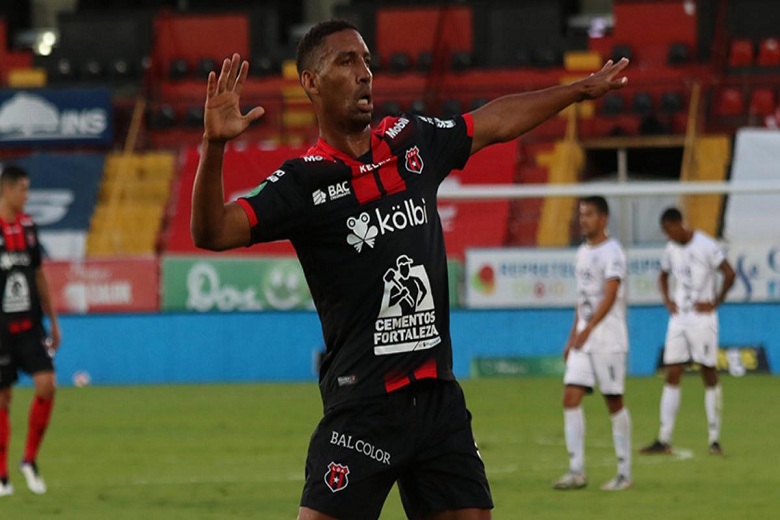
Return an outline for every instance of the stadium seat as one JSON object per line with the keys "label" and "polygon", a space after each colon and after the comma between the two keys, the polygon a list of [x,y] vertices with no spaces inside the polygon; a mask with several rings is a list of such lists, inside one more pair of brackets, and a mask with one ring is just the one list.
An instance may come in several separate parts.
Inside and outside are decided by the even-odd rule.
{"label": "stadium seat", "polygon": [[460,51],[462,52],[454,52],[451,57],[451,68],[453,71],[460,72],[467,70],[473,66],[473,58],[471,54],[472,53]]}
{"label": "stadium seat", "polygon": [[747,39],[736,39],[731,42],[729,50],[728,66],[732,68],[739,68],[748,67],[753,65],[753,42]]}
{"label": "stadium seat", "polygon": [[682,110],[683,106],[682,96],[679,92],[671,91],[666,91],[661,94],[660,101],[660,111],[669,114],[678,112]]}
{"label": "stadium seat", "polygon": [[204,107],[199,105],[189,107],[185,110],[184,117],[184,125],[190,128],[198,128],[203,126],[204,122]]}
{"label": "stadium seat", "polygon": [[460,101],[456,99],[445,99],[442,103],[441,114],[444,118],[448,119],[463,113],[462,105]]}
{"label": "stadium seat", "polygon": [[667,61],[669,65],[676,66],[688,64],[691,60],[691,53],[688,45],[684,43],[674,42],[669,45]]}
{"label": "stadium seat", "polygon": [[186,78],[190,73],[190,69],[189,64],[186,59],[181,58],[177,58],[172,60],[169,66],[168,75],[170,79],[176,80]]}
{"label": "stadium seat", "polygon": [[121,57],[110,60],[108,72],[111,78],[115,80],[125,80],[137,77],[137,73],[138,71],[128,59]]}
{"label": "stadium seat", "polygon": [[89,58],[80,63],[79,72],[81,78],[89,82],[102,80],[105,74],[105,70],[102,63],[98,59]]}
{"label": "stadium seat", "polygon": [[212,58],[208,57],[203,57],[198,60],[196,65],[195,72],[196,77],[203,79],[207,78],[210,72],[214,71],[217,72],[218,64],[216,60]]}
{"label": "stadium seat", "polygon": [[149,127],[153,129],[168,129],[174,127],[176,124],[176,111],[169,105],[163,105],[157,108],[149,110],[148,115],[147,113]]}
{"label": "stadium seat", "polygon": [[751,94],[749,108],[749,113],[752,115],[766,116],[774,113],[775,109],[775,94],[772,88],[766,87],[756,87]]}
{"label": "stadium seat", "polygon": [[717,94],[714,110],[715,114],[719,116],[738,116],[743,114],[745,109],[743,96],[741,90],[735,87],[725,87]]}
{"label": "stadium seat", "polygon": [[516,50],[515,57],[515,62],[518,67],[531,67],[532,63],[531,55],[529,51],[524,49]]}
{"label": "stadium seat", "polygon": [[551,68],[559,65],[563,62],[557,50],[551,47],[545,47],[541,46],[533,50],[531,56],[533,66],[541,68]]}
{"label": "stadium seat", "polygon": [[480,97],[473,99],[470,104],[470,110],[472,111],[477,109],[483,106],[489,102],[488,98],[483,97]]}
{"label": "stadium seat", "polygon": [[271,75],[279,74],[281,70],[279,65],[272,57],[265,55],[252,59],[250,69],[250,75],[257,77],[263,77]]}
{"label": "stadium seat", "polygon": [[417,114],[425,114],[426,110],[426,105],[423,99],[415,99],[410,106],[410,112]]}
{"label": "stadium seat", "polygon": [[433,54],[429,51],[421,51],[417,57],[416,64],[416,68],[419,72],[423,72],[425,73],[429,72],[432,66],[433,58]]}
{"label": "stadium seat", "polygon": [[407,53],[400,52],[395,52],[390,56],[389,61],[389,67],[390,72],[394,74],[398,74],[403,73],[409,70],[410,66],[410,59]]}
{"label": "stadium seat", "polygon": [[612,47],[611,58],[615,63],[624,57],[633,60],[633,51],[632,47],[628,44],[618,44]]}
{"label": "stadium seat", "polygon": [[624,109],[624,101],[623,97],[619,94],[615,93],[611,93],[604,96],[603,100],[602,111],[604,115],[617,115],[623,113]]}
{"label": "stadium seat", "polygon": [[53,80],[67,82],[75,79],[75,71],[71,60],[66,57],[60,57],[57,61],[53,69]]}
{"label": "stadium seat", "polygon": [[761,67],[780,67],[780,41],[776,38],[765,38],[760,41],[757,61],[757,65]]}
{"label": "stadium seat", "polygon": [[647,92],[637,92],[633,94],[632,103],[632,109],[633,113],[640,115],[647,115],[653,112],[653,101],[651,95]]}
{"label": "stadium seat", "polygon": [[379,114],[378,115],[380,119],[384,117],[391,116],[395,116],[399,115],[402,111],[402,107],[400,103],[396,101],[391,100],[385,101],[380,104]]}

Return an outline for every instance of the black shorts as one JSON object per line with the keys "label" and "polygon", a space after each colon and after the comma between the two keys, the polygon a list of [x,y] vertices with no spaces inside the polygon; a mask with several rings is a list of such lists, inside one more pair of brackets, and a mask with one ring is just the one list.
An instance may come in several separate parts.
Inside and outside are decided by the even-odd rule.
{"label": "black shorts", "polygon": [[457,382],[423,380],[391,393],[348,404],[326,413],[312,436],[306,464],[306,479],[300,505],[343,520],[364,520],[377,519],[392,485],[397,481],[407,517],[413,520],[434,512],[468,508],[492,509],[493,505],[484,467],[473,437],[470,414],[466,407],[463,393]]}
{"label": "black shorts", "polygon": [[34,329],[15,334],[4,333],[0,339],[0,388],[7,388],[18,380],[18,370],[23,371],[31,375],[44,371],[54,371],[53,361],[46,344],[47,338],[44,329]]}

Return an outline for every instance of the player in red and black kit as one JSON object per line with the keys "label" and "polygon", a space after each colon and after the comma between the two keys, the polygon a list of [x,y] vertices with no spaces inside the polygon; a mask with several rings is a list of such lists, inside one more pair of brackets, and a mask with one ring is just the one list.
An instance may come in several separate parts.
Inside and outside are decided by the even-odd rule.
{"label": "player in red and black kit", "polygon": [[198,247],[221,250],[287,238],[295,247],[320,317],[327,351],[319,375],[325,415],[311,438],[299,519],[377,519],[391,486],[397,481],[407,516],[414,519],[489,519],[493,504],[483,464],[473,439],[471,417],[452,371],[446,259],[442,229],[437,210],[437,188],[452,169],[462,168],[471,154],[490,144],[512,140],[574,102],[599,96],[626,83],[617,78],[628,62],[611,63],[585,80],[541,91],[500,98],[474,112],[449,120],[408,115],[385,119],[373,130],[370,54],[355,26],[341,20],[319,23],[299,42],[297,62],[302,86],[313,103],[320,129],[320,141],[303,156],[286,162],[245,198],[225,204],[222,186],[222,162],[225,143],[239,135],[264,112],[259,107],[241,116],[238,102],[249,68],[237,55],[224,61],[218,78],[213,72],[208,79],[203,150],[193,190],[192,235]]}
{"label": "player in red and black kit", "polygon": [[[50,298],[47,280],[41,265],[41,249],[35,224],[23,211],[29,192],[29,178],[25,170],[14,166],[4,168],[0,177],[0,307],[0,497],[13,494],[14,490],[8,475],[8,451],[10,435],[9,408],[12,395],[12,386],[18,378],[18,369],[32,375],[35,393],[30,410],[25,452],[20,467],[29,489],[36,494],[46,493],[46,486],[38,471],[36,461],[38,452],[48,425],[54,400],[55,380],[52,356],[61,343],[57,315]],[[44,313],[49,317],[51,336],[47,336],[43,322]]]}

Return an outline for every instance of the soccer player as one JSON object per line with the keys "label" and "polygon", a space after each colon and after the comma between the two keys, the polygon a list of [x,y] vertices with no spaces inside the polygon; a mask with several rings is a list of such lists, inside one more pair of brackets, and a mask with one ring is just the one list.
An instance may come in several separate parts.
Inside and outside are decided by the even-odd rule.
{"label": "soccer player", "polygon": [[[48,426],[55,395],[55,380],[52,356],[61,343],[57,314],[50,295],[46,276],[41,265],[41,251],[36,225],[23,211],[29,192],[29,178],[27,172],[19,167],[7,166],[0,175],[0,260],[0,294],[2,298],[0,306],[0,497],[13,494],[14,490],[9,480],[7,457],[10,437],[9,409],[12,396],[12,386],[18,378],[18,369],[32,375],[35,393],[30,410],[25,452],[19,467],[29,489],[36,494],[45,494],[47,487],[37,468],[37,455]],[[50,336],[45,332],[43,320],[44,314],[49,318]]]}
{"label": "soccer player", "polygon": [[611,417],[614,448],[617,458],[617,475],[601,486],[601,490],[620,491],[632,486],[631,461],[631,422],[629,412],[623,401],[628,345],[624,291],[626,271],[626,257],[618,241],[608,236],[607,231],[609,212],[608,204],[602,196],[582,198],[579,205],[579,225],[585,241],[579,248],[576,257],[577,302],[573,325],[563,353],[566,363],[563,400],[565,441],[569,457],[569,471],[554,483],[554,488],[561,490],[580,489],[587,485],[584,450],[585,421],[581,400],[597,383]]}
{"label": "soccer player", "polygon": [[[721,393],[716,366],[718,351],[718,322],[717,307],[724,301],[735,280],[735,274],[722,249],[711,237],[700,231],[684,227],[682,213],[676,208],[669,208],[663,212],[660,221],[661,228],[669,240],[664,251],[658,282],[663,301],[670,314],[666,336],[663,361],[665,372],[665,381],[660,402],[660,426],[657,440],[639,451],[646,454],[667,454],[672,452],[671,442],[681,398],[680,381],[686,365],[692,362],[699,364],[705,388],[705,408],[708,424],[709,450],[712,455],[723,455],[720,443],[721,413]],[[669,285],[670,274],[674,276],[676,283],[674,298],[670,298]],[[718,273],[723,277],[718,291]]]}
{"label": "soccer player", "polygon": [[354,25],[336,20],[317,24],[299,42],[297,60],[300,83],[313,104],[320,130],[320,141],[301,157],[288,160],[246,197],[225,204],[222,183],[224,145],[264,114],[260,107],[241,115],[239,99],[249,67],[237,54],[223,61],[219,75],[210,74],[207,84],[202,153],[193,188],[191,227],[195,244],[206,249],[223,250],[279,239],[290,239],[301,262],[321,321],[326,350],[320,371],[320,388],[325,414],[310,440],[299,520],[377,519],[390,489],[397,481],[408,518],[472,520],[490,519],[493,505],[484,466],[474,442],[469,411],[453,374],[448,302],[447,270],[442,228],[437,211],[437,188],[452,169],[462,168],[470,155],[493,143],[512,140],[576,101],[598,97],[627,83],[619,77],[629,62],[608,63],[599,72],[571,84],[497,99],[474,112],[447,120],[411,115],[385,118],[372,130],[373,97],[369,50]]}

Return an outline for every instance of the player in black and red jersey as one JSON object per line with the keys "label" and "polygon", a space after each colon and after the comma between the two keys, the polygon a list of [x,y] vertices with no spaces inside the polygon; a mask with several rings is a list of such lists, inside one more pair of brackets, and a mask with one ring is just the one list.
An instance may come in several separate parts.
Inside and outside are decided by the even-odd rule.
{"label": "player in black and red jersey", "polygon": [[437,188],[452,169],[463,168],[470,155],[490,144],[512,140],[576,101],[597,97],[626,83],[618,77],[628,62],[607,63],[601,71],[574,84],[500,98],[469,114],[447,120],[409,115],[385,119],[372,130],[372,80],[369,51],[356,28],[344,21],[328,21],[313,27],[299,43],[297,61],[301,84],[311,100],[318,119],[321,139],[304,156],[287,161],[245,198],[225,204],[222,186],[222,165],[225,143],[237,136],[264,113],[261,107],[242,115],[238,104],[249,66],[236,55],[224,61],[219,75],[208,76],[203,151],[193,189],[192,234],[197,246],[218,251],[278,239],[290,239],[297,252],[321,320],[326,349],[319,379],[325,414],[311,440],[299,519],[377,519],[391,486],[397,481],[409,519],[488,519],[493,505],[484,468],[473,439],[470,414],[452,371],[446,260],[442,228],[437,211]]}
{"label": "player in black and red jersey", "polygon": [[[0,275],[0,333],[0,497],[13,494],[14,489],[9,481],[7,458],[10,434],[9,410],[12,394],[12,385],[16,382],[19,369],[32,376],[35,392],[29,415],[29,425],[24,456],[19,467],[32,493],[41,494],[46,493],[46,486],[38,471],[36,462],[38,451],[49,423],[55,392],[55,380],[52,356],[60,344],[60,334],[57,316],[49,292],[47,280],[41,265],[41,249],[37,234],[37,228],[31,218],[23,213],[29,192],[29,178],[26,171],[19,167],[7,166],[0,176]],[[47,336],[43,322],[44,313],[49,319],[51,336]]]}

